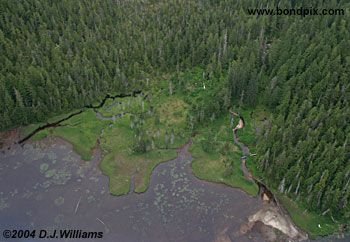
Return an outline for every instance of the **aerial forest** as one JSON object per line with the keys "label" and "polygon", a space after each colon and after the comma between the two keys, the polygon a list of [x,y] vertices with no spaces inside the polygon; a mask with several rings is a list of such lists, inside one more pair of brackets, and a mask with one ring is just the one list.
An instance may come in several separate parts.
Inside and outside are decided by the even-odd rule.
{"label": "aerial forest", "polygon": [[272,3],[287,8],[308,5],[323,8],[335,7],[350,8],[349,2],[344,0],[320,1],[283,0],[279,1],[255,0],[146,0],[142,1],[126,0],[85,1],[21,0],[21,1],[0,1],[0,94],[0,130],[7,130],[34,123],[45,122],[48,118],[93,104],[109,94],[127,93],[148,88],[147,82],[154,77],[169,76],[174,89],[180,89],[184,82],[181,73],[197,69],[201,70],[203,80],[212,81],[213,88],[205,98],[191,107],[189,115],[191,130],[228,112],[229,107],[236,106],[252,109],[262,105],[272,113],[273,119],[266,123],[256,142],[257,164],[261,177],[270,187],[296,201],[304,204],[311,211],[331,216],[335,219],[350,220],[350,13],[343,16],[252,16],[247,14],[247,8],[264,6]]}

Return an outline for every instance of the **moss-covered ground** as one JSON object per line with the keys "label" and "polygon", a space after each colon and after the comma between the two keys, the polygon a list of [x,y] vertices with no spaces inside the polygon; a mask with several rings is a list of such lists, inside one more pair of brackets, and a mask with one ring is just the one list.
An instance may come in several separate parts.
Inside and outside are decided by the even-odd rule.
{"label": "moss-covered ground", "polygon": [[[307,232],[312,239],[315,239],[316,237],[329,235],[339,231],[340,227],[340,221],[337,223],[332,220],[330,216],[323,216],[307,210],[304,208],[303,204],[295,202],[286,196],[284,195],[279,195],[277,196],[282,205],[287,210],[295,224],[302,229]],[[347,221],[342,221],[343,225]]]}
{"label": "moss-covered ground", "polygon": [[[196,135],[193,138],[193,143],[190,150],[193,156],[192,168],[194,175],[201,179],[224,184],[241,189],[251,195],[256,195],[258,191],[258,187],[255,183],[250,181],[245,178],[241,168],[241,160],[242,152],[234,143],[232,129],[238,122],[238,118],[231,120],[231,116],[227,113],[218,117],[206,119],[205,122],[198,124],[194,131]],[[181,90],[184,100],[194,107],[203,106],[212,106],[206,102],[210,103],[216,95],[220,95],[219,83],[222,79],[209,79],[203,78],[201,69],[195,69],[191,72],[184,73],[178,77],[183,82]],[[242,131],[250,135],[246,137],[251,139],[251,143],[255,141],[252,126],[248,126],[249,130]],[[214,106],[211,108],[216,109],[221,107]]]}
{"label": "moss-covered ground", "polygon": [[[75,116],[55,127],[46,129],[39,132],[33,137],[33,140],[38,140],[48,136],[54,136],[59,137],[71,143],[75,151],[85,160],[90,160],[92,156],[93,150],[99,139],[99,145],[103,152],[103,159],[100,165],[102,172],[108,176],[110,180],[110,192],[115,195],[120,195],[128,193],[130,188],[131,180],[133,177],[135,186],[134,187],[135,192],[143,192],[147,189],[152,171],[161,162],[175,158],[177,153],[176,149],[185,143],[189,140],[190,134],[187,130],[186,121],[188,106],[179,95],[170,95],[165,92],[157,92],[154,96],[150,95],[146,98],[142,96],[108,99],[103,107],[97,110],[87,109],[80,114]],[[33,128],[41,126],[41,124],[28,127],[23,131],[30,133]],[[108,119],[108,117],[112,117],[124,113],[122,117]],[[100,113],[104,119],[99,118],[96,112]]]}
{"label": "moss-covered ground", "polygon": [[[186,143],[191,137],[188,122],[188,115],[191,105],[196,105],[196,102],[200,102],[206,94],[200,80],[200,70],[188,74],[184,74],[185,83],[184,88],[185,92],[170,86],[168,80],[157,80],[157,85],[153,87],[151,82],[146,98],[142,96],[108,99],[102,107],[97,110],[89,109],[61,123],[58,127],[46,129],[36,134],[32,139],[36,140],[49,136],[55,136],[65,139],[73,145],[74,149],[85,160],[90,160],[94,149],[99,139],[99,145],[103,152],[103,159],[100,165],[102,172],[110,178],[110,192],[115,195],[121,195],[129,192],[131,179],[134,179],[134,192],[143,192],[147,189],[152,171],[159,163],[176,157],[176,149]],[[193,139],[193,145],[191,149],[194,157],[193,166],[193,172],[198,178],[221,183],[240,188],[254,196],[257,192],[257,186],[245,179],[241,170],[241,152],[233,143],[229,115],[214,120],[207,126],[198,128],[197,134]],[[105,118],[112,117],[123,113],[123,117],[107,120]],[[105,119],[99,119],[95,112],[100,113]],[[207,83],[209,89],[212,83]],[[27,129],[31,130],[34,126]]]}
{"label": "moss-covered ground", "polygon": [[[203,82],[200,69],[181,74],[182,82],[180,87],[171,86],[170,77],[155,80],[150,82],[146,98],[142,96],[108,99],[103,107],[97,110],[88,109],[55,127],[43,130],[36,134],[32,139],[39,140],[48,136],[55,136],[63,138],[72,144],[75,150],[85,160],[91,160],[93,150],[98,141],[103,152],[103,159],[100,165],[102,172],[109,177],[110,187],[110,192],[115,195],[122,195],[129,192],[131,179],[134,179],[134,192],[143,192],[147,190],[153,169],[161,162],[176,158],[176,149],[186,143],[194,132],[193,143],[190,150],[193,156],[192,168],[194,175],[201,179],[224,184],[242,189],[251,195],[256,195],[258,191],[257,185],[245,178],[241,169],[241,161],[242,151],[233,143],[232,128],[237,124],[238,119],[231,120],[231,116],[227,114],[205,122],[196,126],[194,130],[190,127],[188,119],[191,107],[202,105],[203,101],[218,93],[215,89],[215,83],[209,81]],[[290,214],[296,224],[309,233],[311,237],[327,235],[339,230],[339,225],[327,216],[322,216],[305,210],[302,205],[276,192],[279,199]],[[256,153],[256,129],[261,129],[263,121],[271,118],[269,113],[262,107],[251,109],[242,109],[234,106],[234,111],[239,112],[245,119],[245,128],[237,131],[240,141],[248,146],[252,154]],[[251,156],[246,159],[248,168],[256,177],[263,177],[258,168],[255,156]],[[22,138],[44,124],[33,124],[21,129]],[[70,114],[68,114],[50,118],[51,123],[60,119]],[[112,117],[122,113],[125,115],[113,120]],[[105,119],[99,119],[95,111],[99,112]]]}
{"label": "moss-covered ground", "polygon": [[132,176],[134,177],[135,187],[135,192],[143,192],[147,189],[152,171],[156,165],[163,161],[166,161],[176,157],[176,149],[160,149],[156,147],[151,147],[149,151],[141,153],[135,152],[133,148],[135,141],[135,134],[131,124],[131,115],[126,115],[105,129],[101,137],[101,147],[105,155],[100,165],[101,170],[110,178],[110,192],[115,195],[120,195],[128,193]]}
{"label": "moss-covered ground", "polygon": [[[146,99],[138,97],[115,100],[107,105],[114,108],[102,108],[102,113],[106,116],[121,112],[128,113],[105,128],[101,136],[101,147],[105,155],[103,160],[100,165],[101,170],[110,178],[110,190],[112,194],[121,195],[129,192],[132,177],[134,180],[134,192],[143,192],[147,189],[152,171],[161,162],[176,158],[176,148],[184,144],[189,138],[186,128],[186,118],[187,106],[182,99],[175,95],[168,96],[162,92],[156,96],[150,96]],[[145,149],[141,151],[138,149],[141,145]]]}
{"label": "moss-covered ground", "polygon": [[242,154],[238,147],[233,142],[233,138],[232,127],[230,127],[230,116],[228,115],[213,122],[208,126],[201,128],[196,136],[193,140],[193,144],[191,148],[191,153],[193,154],[194,160],[192,164],[193,172],[198,178],[214,182],[223,183],[233,187],[239,188],[251,195],[257,195],[258,187],[255,183],[250,181],[245,178],[241,168],[241,158]]}

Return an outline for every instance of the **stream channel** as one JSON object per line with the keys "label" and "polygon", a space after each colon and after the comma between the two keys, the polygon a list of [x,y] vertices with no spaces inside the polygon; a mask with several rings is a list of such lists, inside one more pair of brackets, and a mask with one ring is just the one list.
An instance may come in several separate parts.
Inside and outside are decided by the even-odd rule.
{"label": "stream channel", "polygon": [[[149,188],[145,193],[139,194],[132,192],[120,197],[110,195],[108,188],[108,178],[102,174],[98,167],[102,157],[100,149],[96,148],[91,161],[85,162],[74,152],[70,144],[58,138],[50,137],[33,143],[29,138],[20,144],[12,144],[11,149],[5,148],[0,151],[0,230],[9,229],[49,230],[58,229],[66,229],[81,230],[91,232],[103,232],[103,238],[97,241],[146,242],[164,242],[168,241],[181,242],[204,242],[208,241],[223,242],[237,241],[241,242],[250,241],[280,241],[271,228],[258,221],[252,222],[252,217],[266,206],[260,198],[252,197],[240,190],[220,184],[215,184],[197,179],[192,173],[191,165],[192,157],[188,150],[191,142],[178,149],[178,155],[176,159],[158,165],[153,172]],[[10,241],[43,241],[43,239],[11,239]],[[330,238],[322,241],[335,241]],[[53,240],[52,241],[66,241],[63,239]],[[96,241],[83,239],[82,241]],[[6,240],[0,237],[1,242]]]}

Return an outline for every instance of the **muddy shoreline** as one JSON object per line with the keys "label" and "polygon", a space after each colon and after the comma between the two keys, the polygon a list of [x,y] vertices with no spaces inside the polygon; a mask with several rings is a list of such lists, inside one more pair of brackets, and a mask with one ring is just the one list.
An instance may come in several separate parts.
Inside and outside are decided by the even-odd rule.
{"label": "muddy shoreline", "polygon": [[[0,153],[0,229],[16,228],[31,229],[57,229],[61,228],[80,229],[87,231],[101,231],[105,234],[102,241],[163,241],[196,241],[200,242],[261,241],[286,241],[284,235],[280,234],[263,220],[267,213],[274,215],[274,211],[261,200],[250,196],[240,190],[223,185],[199,180],[193,175],[191,167],[192,156],[188,151],[189,143],[178,149],[178,158],[159,164],[153,171],[149,187],[146,192],[139,194],[132,192],[124,196],[118,197],[110,195],[108,185],[108,178],[103,175],[98,167],[102,155],[100,150],[96,147],[91,162],[82,161],[78,155],[74,152],[70,144],[58,138],[46,138],[38,142],[25,142],[22,146],[18,144],[12,145],[12,149],[3,149]],[[14,133],[8,137],[16,138],[18,134]]]}
{"label": "muddy shoreline", "polygon": [[191,163],[192,159],[187,145],[178,150],[178,158],[158,165],[153,172],[148,190],[144,193],[138,194],[132,192],[124,196],[116,197],[109,194],[108,185],[108,178],[103,175],[98,167],[101,155],[96,148],[92,161],[88,162],[82,161],[79,156],[72,151],[72,146],[59,138],[46,138],[39,142],[27,142],[22,148],[19,144],[0,154],[0,228],[62,228],[79,229],[91,231],[104,231],[104,241],[214,241],[225,228],[232,241],[265,241],[259,232],[248,235],[239,233],[241,224],[247,221],[247,216],[261,208],[261,202],[239,190],[228,187],[223,185],[200,181],[192,175]]}

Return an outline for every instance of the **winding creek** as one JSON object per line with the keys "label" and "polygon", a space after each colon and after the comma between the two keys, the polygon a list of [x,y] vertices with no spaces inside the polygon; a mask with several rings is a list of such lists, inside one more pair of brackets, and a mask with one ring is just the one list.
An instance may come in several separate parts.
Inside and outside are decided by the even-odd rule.
{"label": "winding creek", "polygon": [[[77,111],[72,113],[66,117],[65,117],[54,122],[48,123],[45,124],[37,128],[27,135],[19,140],[17,143],[22,144],[39,132],[45,129],[60,126],[61,123],[75,116],[80,114],[86,109],[94,109],[95,111],[99,108],[101,108],[105,104],[108,99],[112,99],[113,100],[117,98],[134,97],[137,95],[142,94],[142,92],[138,90],[135,90],[128,94],[121,94],[113,95],[107,94],[102,100],[99,104],[95,105],[92,104],[84,106],[83,108]],[[97,112],[97,117],[103,120],[113,120],[125,114],[117,114],[120,116],[106,117],[105,117],[101,114]]]}
{"label": "winding creek", "polygon": [[[4,148],[0,153],[0,228],[7,229],[52,229],[56,228],[81,229],[85,231],[104,232],[103,241],[115,241],[132,242],[147,241],[202,242],[211,241],[220,242],[241,241],[270,241],[274,239],[281,242],[283,237],[278,237],[271,227],[264,225],[266,221],[255,219],[266,210],[267,206],[261,199],[252,197],[241,191],[219,184],[215,184],[199,180],[193,176],[191,168],[192,157],[188,150],[190,143],[178,149],[178,155],[176,159],[158,165],[152,175],[149,189],[145,193],[137,194],[132,192],[122,197],[116,197],[109,194],[108,187],[108,178],[103,175],[98,167],[101,157],[101,152],[97,147],[94,151],[93,159],[89,162],[82,161],[78,155],[72,151],[72,146],[61,139],[55,138],[47,138],[38,142],[33,142],[29,140],[22,145],[16,144],[9,150]],[[249,155],[249,149],[242,144],[238,144],[245,155]],[[44,241],[42,240],[24,240],[26,241]],[[329,238],[323,241],[335,241]],[[235,141],[240,142],[235,134]]]}
{"label": "winding creek", "polygon": [[[237,131],[245,127],[245,122],[243,117],[237,113],[230,111],[231,115],[239,117],[239,122],[233,130],[233,136],[234,142],[241,150],[243,155],[241,159],[241,168],[244,175],[247,180],[255,182],[259,188],[259,195],[263,201],[263,208],[248,218],[249,222],[244,226],[244,230],[248,232],[257,223],[262,223],[267,226],[271,232],[271,228],[277,229],[285,235],[288,237],[283,236],[279,238],[274,237],[274,235],[268,239],[290,241],[291,239],[297,241],[304,241],[308,239],[308,235],[303,231],[298,228],[294,223],[290,217],[288,213],[272,193],[263,182],[258,179],[254,177],[247,167],[247,157],[251,155],[248,147],[244,143],[240,142],[237,133]],[[321,238],[317,241],[348,241],[349,237],[342,237],[334,238],[336,237]]]}
{"label": "winding creek", "polygon": [[240,142],[237,133],[237,131],[245,127],[245,122],[242,116],[236,113],[230,112],[235,116],[239,117],[239,122],[233,130],[233,134],[234,142],[241,150],[243,155],[241,159],[242,161],[241,168],[246,179],[250,181],[255,182],[259,187],[259,196],[263,199],[264,203],[263,208],[253,215],[248,218],[249,222],[246,226],[246,230],[248,231],[258,222],[262,223],[267,226],[274,228],[280,231],[285,235],[294,240],[298,241],[302,241],[308,238],[307,234],[297,228],[284,209],[279,204],[274,196],[266,186],[260,181],[253,176],[246,166],[247,158],[250,154],[249,148],[244,144]]}

